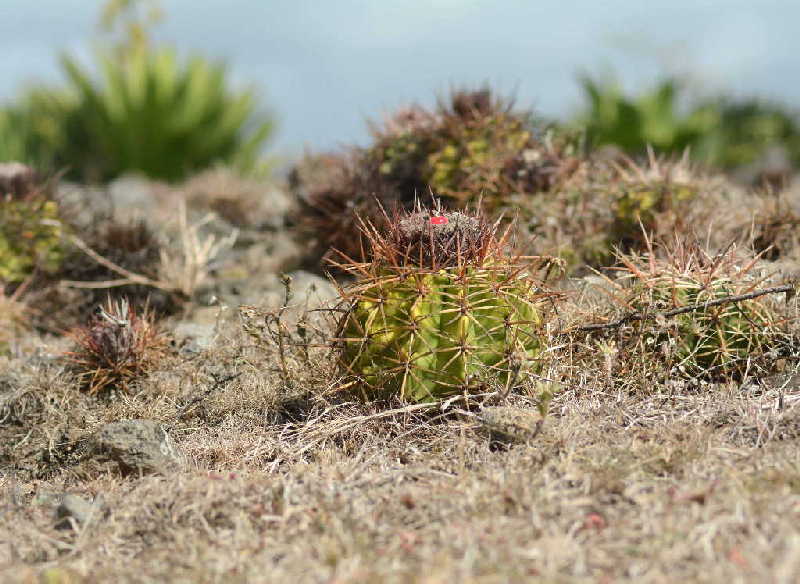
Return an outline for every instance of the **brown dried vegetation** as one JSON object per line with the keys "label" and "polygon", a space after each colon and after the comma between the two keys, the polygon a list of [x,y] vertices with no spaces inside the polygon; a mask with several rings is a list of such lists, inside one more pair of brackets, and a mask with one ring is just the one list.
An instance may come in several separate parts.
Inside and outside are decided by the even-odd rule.
{"label": "brown dried vegetation", "polygon": [[[538,181],[553,179],[551,190],[506,200],[536,239],[530,249],[570,260],[571,276],[552,283],[563,297],[545,323],[547,358],[537,373],[522,376],[512,389],[490,382],[480,394],[410,405],[391,400],[354,401],[329,342],[341,313],[329,305],[307,313],[288,288],[282,308],[241,307],[245,331],[223,300],[209,307],[201,294],[186,295],[186,312],[160,325],[204,328],[208,323],[191,321],[192,310],[214,313],[211,339],[192,348],[166,346],[148,316],[123,305],[109,306],[76,335],[83,345],[77,349],[56,338],[8,316],[23,313],[44,323],[53,314],[28,305],[34,288],[0,295],[0,330],[11,348],[0,355],[0,581],[7,582],[427,582],[794,582],[800,572],[800,469],[800,375],[797,358],[797,296],[772,294],[738,303],[722,303],[667,318],[663,312],[711,299],[720,279],[727,295],[796,282],[798,245],[793,228],[800,190],[754,194],[714,180],[689,181],[697,192],[685,201],[660,200],[624,244],[630,251],[613,258],[620,201],[665,178],[651,173],[652,159],[636,166],[589,159],[562,176],[530,157]],[[319,252],[339,236],[345,253],[359,254],[370,245],[352,238],[361,219],[383,232],[388,221],[387,261],[431,266],[487,256],[484,232],[495,220],[462,221],[463,209],[445,209],[400,222],[371,203],[374,193],[389,211],[394,200],[413,209],[414,197],[381,187],[379,165],[369,171],[333,159],[321,172],[341,179],[304,182],[306,200],[327,201],[340,229],[320,232]],[[159,476],[125,473],[93,455],[89,444],[106,423],[133,419],[156,420],[172,437],[187,459],[182,467]],[[115,261],[145,273],[151,259],[135,225],[102,251]],[[59,495],[69,492],[94,501],[99,512],[65,530],[55,528]],[[430,132],[431,112],[409,110],[385,126],[385,135]],[[452,113],[467,121],[494,107],[479,94],[452,103]],[[612,322],[634,311],[649,317],[589,333],[581,327]],[[322,205],[306,207],[304,221],[320,230],[327,220]],[[692,350],[683,329],[717,331],[701,337],[704,353]],[[203,281],[219,283],[215,263],[201,261]],[[432,217],[447,217],[451,231],[430,229]],[[616,262],[616,271],[589,275],[586,263],[608,267]],[[678,245],[648,247],[649,232]],[[518,417],[532,422],[528,433],[513,433]],[[357,198],[339,196],[353,183],[360,184]],[[434,238],[436,252],[427,256],[422,242]],[[729,342],[741,332],[754,335],[741,344]],[[669,189],[682,182],[671,165]],[[53,287],[63,305],[73,298]],[[252,269],[252,281],[270,276]]]}

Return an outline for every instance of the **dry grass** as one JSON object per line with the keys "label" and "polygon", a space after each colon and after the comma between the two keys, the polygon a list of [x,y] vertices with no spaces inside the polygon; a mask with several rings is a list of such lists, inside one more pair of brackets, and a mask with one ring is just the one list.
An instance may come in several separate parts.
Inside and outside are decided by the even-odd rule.
{"label": "dry grass", "polygon": [[[212,346],[195,352],[169,351],[153,369],[130,381],[127,391],[88,393],[60,355],[70,348],[64,339],[17,331],[11,354],[0,354],[0,582],[256,582],[397,583],[604,582],[796,582],[800,576],[800,380],[795,355],[782,356],[781,372],[716,383],[670,375],[657,360],[622,364],[630,331],[623,327],[593,336],[562,333],[608,315],[608,299],[585,279],[565,279],[558,285],[568,298],[551,323],[547,367],[508,395],[505,388],[440,404],[361,403],[350,395],[320,337],[336,314],[285,309],[269,319],[255,307],[242,310],[248,335],[232,309],[221,310]],[[92,456],[86,444],[105,423],[138,418],[161,422],[187,457],[183,469],[162,475],[123,475],[109,462]],[[781,211],[764,197],[760,224],[746,195],[734,193],[735,210],[719,214],[713,239],[746,238],[761,226],[780,247],[781,274],[797,274],[795,236],[780,220]],[[499,405],[536,413],[551,390],[548,415],[536,433],[518,444],[497,444],[481,424],[480,408]],[[98,501],[97,512],[77,529],[55,529],[54,515],[59,494],[67,492]],[[212,250],[199,239],[175,245],[174,257],[199,258]],[[212,271],[176,269],[175,283],[220,278]],[[700,200],[691,217],[705,217],[720,209],[719,199]],[[542,207],[542,224],[558,222],[559,212]],[[698,232],[712,234],[711,224],[698,220]],[[780,306],[796,315],[797,298]],[[253,279],[271,276],[253,269]]]}
{"label": "dry grass", "polygon": [[[449,408],[355,403],[335,391],[337,381],[322,349],[312,349],[313,368],[304,367],[301,360],[288,360],[294,384],[288,389],[276,369],[275,348],[253,346],[232,322],[214,348],[191,359],[174,359],[113,400],[83,394],[59,362],[44,358],[14,361],[0,383],[0,581],[35,582],[43,570],[59,568],[63,582],[123,581],[248,582],[520,582],[534,579],[547,582],[794,581],[800,567],[800,468],[796,456],[800,433],[800,390],[797,377],[785,376],[742,385],[623,387],[563,355],[546,374],[563,381],[541,433],[530,443],[495,449],[467,411],[480,405],[452,402]],[[163,422],[191,461],[184,470],[165,476],[125,477],[81,454],[81,443],[104,422],[145,417]],[[53,528],[54,494],[63,491],[103,499],[103,511],[76,531]],[[517,407],[536,408],[533,386],[507,399]]]}

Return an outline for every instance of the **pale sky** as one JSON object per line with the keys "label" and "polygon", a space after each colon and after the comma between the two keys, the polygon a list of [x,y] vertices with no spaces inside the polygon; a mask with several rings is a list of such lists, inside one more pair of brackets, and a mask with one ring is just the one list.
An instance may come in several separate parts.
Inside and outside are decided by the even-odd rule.
{"label": "pale sky", "polygon": [[[429,104],[453,85],[491,83],[548,116],[563,116],[575,111],[581,103],[576,77],[580,71],[600,72],[614,68],[628,87],[640,87],[668,70],[691,73],[700,92],[726,91],[774,96],[800,108],[800,0],[649,0],[582,0],[554,2],[524,0],[164,0],[166,19],[158,29],[158,37],[183,49],[227,59],[238,83],[254,83],[261,91],[265,104],[277,114],[281,126],[273,148],[280,152],[297,152],[306,145],[318,149],[366,139],[365,120],[411,100]],[[0,0],[0,100],[13,96],[26,81],[58,81],[57,53],[64,50],[89,59],[101,0]]]}

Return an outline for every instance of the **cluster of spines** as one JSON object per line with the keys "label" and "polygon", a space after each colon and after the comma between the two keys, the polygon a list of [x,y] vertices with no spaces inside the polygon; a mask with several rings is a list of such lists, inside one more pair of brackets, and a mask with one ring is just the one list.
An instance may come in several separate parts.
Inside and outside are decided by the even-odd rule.
{"label": "cluster of spines", "polygon": [[115,301],[108,300],[105,306],[101,306],[87,325],[73,330],[70,334],[77,348],[67,354],[67,359],[76,371],[81,384],[92,394],[112,388],[127,389],[130,383],[150,371],[161,355],[165,346],[165,338],[157,331],[152,313],[146,308],[139,313],[125,299]]}

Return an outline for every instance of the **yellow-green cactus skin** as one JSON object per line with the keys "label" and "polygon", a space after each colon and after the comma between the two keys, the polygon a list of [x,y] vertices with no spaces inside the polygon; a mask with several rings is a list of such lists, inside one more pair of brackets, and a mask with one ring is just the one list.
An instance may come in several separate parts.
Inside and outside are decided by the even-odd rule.
{"label": "yellow-green cactus skin", "polygon": [[345,321],[343,362],[348,372],[360,376],[367,386],[412,402],[429,401],[452,395],[493,380],[506,384],[521,368],[537,370],[542,346],[540,334],[541,317],[536,305],[540,300],[528,281],[516,279],[495,269],[444,270],[434,273],[418,272],[402,277],[390,273],[372,283],[360,293]]}
{"label": "yellow-green cactus skin", "polygon": [[544,344],[542,308],[544,295],[535,281],[500,253],[493,231],[474,218],[457,212],[438,215],[419,211],[393,223],[388,235],[368,234],[373,248],[373,262],[357,266],[362,276],[359,282],[344,293],[348,306],[339,326],[340,363],[345,374],[356,378],[366,398],[396,396],[407,402],[428,402],[495,384],[512,384],[521,374],[540,371]]}

